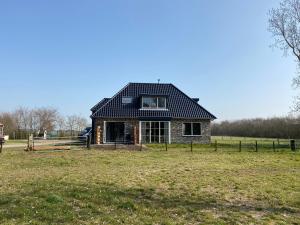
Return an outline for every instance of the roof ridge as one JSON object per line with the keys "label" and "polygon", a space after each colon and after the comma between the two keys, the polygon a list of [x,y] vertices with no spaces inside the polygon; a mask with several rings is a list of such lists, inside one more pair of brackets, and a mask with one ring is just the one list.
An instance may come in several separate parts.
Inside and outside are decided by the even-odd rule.
{"label": "roof ridge", "polygon": [[151,84],[155,85],[153,84],[158,85],[172,85],[172,83],[161,83],[147,82],[131,82],[128,84]]}

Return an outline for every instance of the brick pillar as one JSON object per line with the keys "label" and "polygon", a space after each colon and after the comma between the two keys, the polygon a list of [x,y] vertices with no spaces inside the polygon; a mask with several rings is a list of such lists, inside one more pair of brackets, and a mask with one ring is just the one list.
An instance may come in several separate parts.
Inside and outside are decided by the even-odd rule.
{"label": "brick pillar", "polygon": [[135,144],[139,144],[139,126],[138,127],[136,124],[134,133],[135,135]]}
{"label": "brick pillar", "polygon": [[103,130],[101,126],[99,126],[99,140],[100,138],[99,143],[102,144],[103,144],[103,137],[104,133],[103,135]]}
{"label": "brick pillar", "polygon": [[134,144],[138,144],[137,130],[137,126],[135,124],[134,129],[134,133],[133,131],[134,139]]}
{"label": "brick pillar", "polygon": [[100,126],[97,126],[96,131],[96,144],[101,144],[102,131]]}

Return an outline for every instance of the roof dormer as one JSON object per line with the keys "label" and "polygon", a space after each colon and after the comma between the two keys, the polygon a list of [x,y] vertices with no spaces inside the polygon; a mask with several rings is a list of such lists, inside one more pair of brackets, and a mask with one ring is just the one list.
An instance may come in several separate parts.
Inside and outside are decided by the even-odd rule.
{"label": "roof dormer", "polygon": [[163,110],[167,109],[167,96],[159,95],[142,95],[141,98],[141,109],[154,110]]}

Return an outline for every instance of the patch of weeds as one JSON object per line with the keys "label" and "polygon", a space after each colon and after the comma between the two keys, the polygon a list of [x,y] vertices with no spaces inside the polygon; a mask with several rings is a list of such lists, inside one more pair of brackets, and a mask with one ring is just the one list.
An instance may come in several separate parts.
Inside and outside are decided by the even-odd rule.
{"label": "patch of weeds", "polygon": [[118,206],[119,209],[122,209],[134,211],[137,209],[134,203],[130,201],[124,201],[126,202],[121,202]]}
{"label": "patch of weeds", "polygon": [[55,194],[51,194],[46,198],[46,202],[53,204],[62,203],[64,201],[63,198]]}

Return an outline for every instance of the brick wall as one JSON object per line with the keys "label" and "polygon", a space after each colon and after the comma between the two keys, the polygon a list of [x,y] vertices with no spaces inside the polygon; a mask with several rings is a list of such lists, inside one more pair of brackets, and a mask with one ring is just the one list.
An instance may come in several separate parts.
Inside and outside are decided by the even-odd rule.
{"label": "brick wall", "polygon": [[[211,140],[211,129],[210,120],[190,120],[182,119],[178,119],[176,120],[172,120],[171,123],[171,142],[174,143],[190,143],[192,140],[194,143],[209,144]],[[200,136],[183,136],[183,123],[185,122],[200,122],[201,124],[201,131],[202,135]]]}
{"label": "brick wall", "polygon": [[[171,122],[171,143],[189,143],[192,141],[195,143],[209,144],[211,140],[211,125],[210,120],[199,120],[173,119]],[[131,135],[131,143],[139,143],[139,121],[134,119],[95,119],[95,129],[94,136],[95,144],[103,144],[104,121],[125,122],[125,136],[129,134]],[[185,122],[201,122],[201,130],[202,136],[183,136],[183,132],[182,125]]]}

